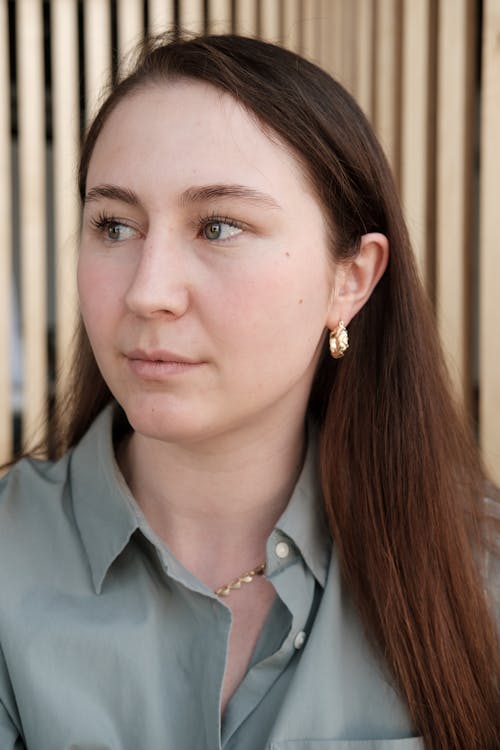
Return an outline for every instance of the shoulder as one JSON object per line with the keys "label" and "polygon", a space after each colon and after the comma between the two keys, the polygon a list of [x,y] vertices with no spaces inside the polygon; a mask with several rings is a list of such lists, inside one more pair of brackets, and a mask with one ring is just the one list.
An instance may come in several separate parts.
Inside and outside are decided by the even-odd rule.
{"label": "shoulder", "polygon": [[0,519],[5,521],[13,505],[17,506],[27,504],[36,506],[37,499],[52,500],[55,496],[59,496],[67,480],[69,463],[71,452],[67,452],[58,462],[27,457],[20,460],[0,479]]}
{"label": "shoulder", "polygon": [[20,460],[0,481],[0,571],[8,562],[11,570],[12,562],[30,550],[33,554],[41,544],[51,544],[60,522],[68,513],[69,494],[68,485],[70,454],[66,454],[58,463],[27,458]]}
{"label": "shoulder", "polygon": [[0,535],[9,527],[19,522],[26,512],[37,515],[42,509],[46,512],[48,506],[59,502],[66,486],[68,476],[69,454],[67,454],[58,462],[47,461],[31,458],[24,458],[14,465],[10,470],[0,481]]}

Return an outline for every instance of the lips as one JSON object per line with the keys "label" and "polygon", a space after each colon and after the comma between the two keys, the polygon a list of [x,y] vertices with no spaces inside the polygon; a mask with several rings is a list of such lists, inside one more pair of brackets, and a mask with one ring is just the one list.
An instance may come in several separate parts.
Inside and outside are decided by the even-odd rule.
{"label": "lips", "polygon": [[198,360],[173,352],[165,350],[151,350],[147,351],[140,349],[136,349],[126,352],[125,357],[126,361],[130,370],[138,379],[148,381],[164,381],[172,377],[195,371],[203,365],[203,361]]}
{"label": "lips", "polygon": [[166,350],[155,350],[147,351],[140,349],[136,349],[126,353],[125,356],[132,361],[140,361],[156,363],[174,363],[193,365],[201,364],[201,360],[197,360]]}

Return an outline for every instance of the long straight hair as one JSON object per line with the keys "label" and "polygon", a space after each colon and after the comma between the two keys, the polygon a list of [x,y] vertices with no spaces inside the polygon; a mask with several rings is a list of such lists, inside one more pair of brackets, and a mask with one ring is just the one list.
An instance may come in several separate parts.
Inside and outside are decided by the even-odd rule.
{"label": "long straight hair", "polygon": [[[178,39],[156,38],[143,45],[133,71],[115,84],[88,131],[80,159],[79,188],[83,199],[89,162],[104,122],[121,100],[144,87],[163,85],[176,78],[203,80],[232,96],[272,135],[278,136],[298,159],[319,200],[331,232],[331,251],[337,263],[355,256],[362,235],[375,230],[388,236],[391,261],[369,301],[350,323],[350,348],[344,359],[334,362],[326,352],[319,363],[309,404],[320,425],[321,482],[330,530],[338,551],[343,574],[371,638],[388,665],[428,750],[496,750],[500,747],[499,660],[498,639],[481,569],[487,541],[496,534],[484,504],[485,481],[478,452],[463,415],[453,400],[432,314],[418,276],[400,205],[388,164],[367,120],[351,96],[324,71],[291,52],[255,39],[228,35]],[[55,425],[54,455],[75,444],[112,397],[97,367],[83,325],[78,333],[73,382],[62,410],[66,420]]]}

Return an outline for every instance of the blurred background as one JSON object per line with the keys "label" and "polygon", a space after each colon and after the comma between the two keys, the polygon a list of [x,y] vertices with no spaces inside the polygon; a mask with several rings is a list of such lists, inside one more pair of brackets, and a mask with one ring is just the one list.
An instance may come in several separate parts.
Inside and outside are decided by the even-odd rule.
{"label": "blurred background", "polygon": [[492,475],[500,481],[500,0],[0,0],[0,349],[0,462],[8,458],[12,450],[40,435],[44,418],[53,405],[68,363],[76,317],[75,269],[80,211],[76,191],[76,168],[80,138],[98,103],[102,89],[116,73],[118,60],[146,33],[178,28],[199,32],[235,32],[277,41],[308,57],[339,79],[358,100],[382,141],[400,191],[423,280],[434,305],[457,396],[464,401]]}

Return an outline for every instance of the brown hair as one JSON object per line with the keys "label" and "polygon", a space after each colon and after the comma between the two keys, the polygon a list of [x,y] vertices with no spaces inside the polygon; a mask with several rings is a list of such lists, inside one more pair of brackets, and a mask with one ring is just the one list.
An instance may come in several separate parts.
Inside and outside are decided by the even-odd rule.
{"label": "brown hair", "polygon": [[[289,51],[261,41],[229,35],[170,40],[158,39],[146,43],[132,73],[116,84],[91,125],[82,152],[78,184],[83,198],[90,156],[105,120],[120,101],[136,90],[180,77],[204,80],[233,96],[270,131],[277,133],[303,165],[332,229],[332,251],[338,261],[356,254],[361,235],[375,230],[388,236],[391,252],[389,266],[370,299],[350,324],[351,347],[344,359],[335,363],[325,350],[312,389],[310,406],[321,426],[321,481],[331,533],[335,541],[344,576],[367,628],[393,675],[428,750],[493,750],[500,746],[499,663],[498,642],[477,560],[482,560],[490,527],[483,500],[485,485],[477,450],[462,415],[452,399],[432,314],[418,277],[401,209],[387,162],[368,122],[350,95],[324,71]],[[74,369],[76,374],[68,400],[69,418],[64,438],[55,448],[56,454],[77,442],[96,415],[112,397],[97,368],[85,331],[81,326]]]}

